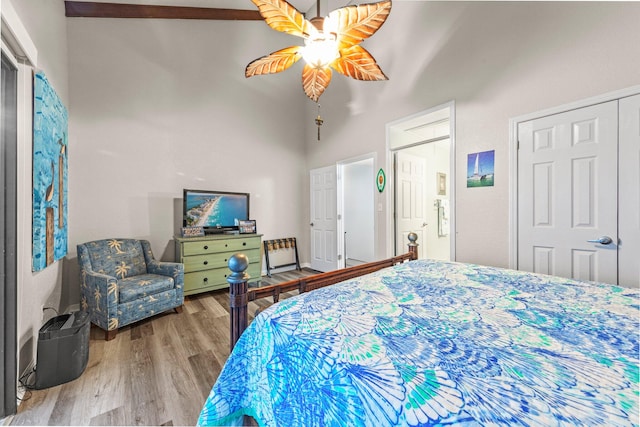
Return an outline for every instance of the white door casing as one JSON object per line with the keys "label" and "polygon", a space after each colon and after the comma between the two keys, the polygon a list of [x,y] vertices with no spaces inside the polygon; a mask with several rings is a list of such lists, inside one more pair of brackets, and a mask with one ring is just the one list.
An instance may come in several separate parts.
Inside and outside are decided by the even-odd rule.
{"label": "white door casing", "polygon": [[[518,269],[578,279],[617,283],[617,246],[618,241],[617,218],[617,133],[618,121],[616,100],[605,103],[528,121],[518,125]],[[606,244],[589,241],[609,236],[613,242]]]}
{"label": "white door casing", "polygon": [[[395,168],[396,202],[396,254],[406,253],[409,232],[415,232],[418,236],[417,242],[425,242],[426,215],[425,206],[425,176],[426,164],[425,159],[399,150],[396,154]],[[426,247],[423,246],[422,250],[418,250],[419,258],[426,258]]]}
{"label": "white door casing", "polygon": [[[397,246],[397,227],[396,222],[397,214],[394,208],[397,198],[398,187],[394,171],[396,158],[396,152],[437,142],[448,140],[448,165],[440,163],[438,169],[432,172],[446,173],[446,197],[449,201],[449,233],[448,237],[437,236],[437,221],[426,227],[431,227],[435,230],[438,240],[447,239],[449,257],[440,255],[438,259],[456,260],[456,197],[455,114],[455,101],[450,101],[445,103],[386,124],[386,161],[388,184],[384,196],[388,207],[386,217],[386,252],[388,256],[406,252],[406,241],[401,250]],[[429,242],[418,240],[419,248],[418,252],[420,257],[426,256],[429,251]],[[432,175],[427,169],[426,186],[432,185],[437,188],[436,182],[437,175]],[[431,208],[427,206],[427,212]]]}
{"label": "white door casing", "polygon": [[640,287],[640,94],[619,100],[619,107],[619,186],[618,205],[619,209],[618,218],[619,237],[620,241],[618,256],[618,277],[620,286]]}
{"label": "white door casing", "polygon": [[337,222],[336,218],[337,210],[337,199],[336,166],[330,166],[310,171],[310,216],[311,268],[324,272],[338,269],[337,248]]}

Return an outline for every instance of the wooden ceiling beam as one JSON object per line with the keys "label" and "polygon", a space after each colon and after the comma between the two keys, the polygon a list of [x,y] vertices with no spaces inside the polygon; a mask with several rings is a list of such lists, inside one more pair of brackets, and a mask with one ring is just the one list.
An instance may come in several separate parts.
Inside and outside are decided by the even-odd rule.
{"label": "wooden ceiling beam", "polygon": [[117,18],[143,18],[166,19],[190,19],[213,20],[264,20],[257,10],[228,9],[193,7],[148,5],[113,3],[74,1],[65,1],[65,17]]}

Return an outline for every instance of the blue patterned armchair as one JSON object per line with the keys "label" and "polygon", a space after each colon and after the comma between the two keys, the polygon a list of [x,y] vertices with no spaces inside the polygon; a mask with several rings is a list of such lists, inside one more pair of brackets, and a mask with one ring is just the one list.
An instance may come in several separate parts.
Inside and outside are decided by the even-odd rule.
{"label": "blue patterned armchair", "polygon": [[81,308],[89,313],[92,323],[105,330],[105,340],[115,339],[118,328],[171,309],[181,313],[184,299],[183,289],[184,283],[184,267],[182,263],[160,262],[154,259],[149,242],[145,240],[125,239],[105,239],[81,244],[77,246],[81,285]]}

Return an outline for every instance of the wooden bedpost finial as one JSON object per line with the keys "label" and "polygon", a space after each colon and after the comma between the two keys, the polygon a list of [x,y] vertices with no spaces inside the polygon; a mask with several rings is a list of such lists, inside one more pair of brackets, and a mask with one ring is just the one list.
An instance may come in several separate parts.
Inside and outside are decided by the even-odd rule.
{"label": "wooden bedpost finial", "polygon": [[230,349],[232,350],[242,333],[247,328],[248,281],[251,277],[245,272],[249,265],[249,259],[245,254],[239,253],[231,256],[228,262],[228,266],[232,273],[226,278],[230,286],[229,291],[230,315],[231,319],[230,326]]}
{"label": "wooden bedpost finial", "polygon": [[248,257],[242,253],[238,253],[231,256],[228,262],[228,266],[232,273],[227,279],[227,283],[240,283],[247,280],[251,277],[245,272],[248,267],[249,263]]}
{"label": "wooden bedpost finial", "polygon": [[409,253],[413,254],[413,259],[418,259],[418,248],[419,244],[417,242],[418,236],[415,232],[410,232],[407,237],[409,241],[408,247],[409,251]]}

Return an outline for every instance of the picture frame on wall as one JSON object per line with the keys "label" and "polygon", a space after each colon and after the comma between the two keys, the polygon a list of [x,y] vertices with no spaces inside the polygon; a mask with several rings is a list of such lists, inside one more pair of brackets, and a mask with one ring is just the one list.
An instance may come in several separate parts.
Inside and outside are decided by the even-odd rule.
{"label": "picture frame on wall", "polygon": [[494,186],[495,154],[495,150],[491,150],[489,151],[473,153],[468,154],[467,167],[467,188],[480,187],[489,187]]}
{"label": "picture frame on wall", "polygon": [[437,195],[446,195],[446,173],[437,172],[437,176],[436,180],[437,190]]}
{"label": "picture frame on wall", "polygon": [[42,71],[33,72],[33,114],[32,203],[32,271],[40,271],[57,261],[64,258],[67,253],[68,245],[68,170],[67,150],[68,146],[68,111]]}
{"label": "picture frame on wall", "polygon": [[240,220],[238,223],[239,229],[239,233],[242,234],[255,234],[256,232],[256,221],[254,220]]}

